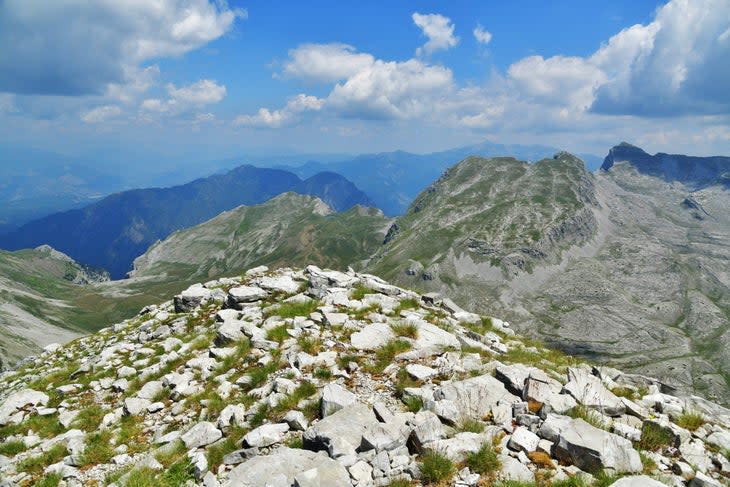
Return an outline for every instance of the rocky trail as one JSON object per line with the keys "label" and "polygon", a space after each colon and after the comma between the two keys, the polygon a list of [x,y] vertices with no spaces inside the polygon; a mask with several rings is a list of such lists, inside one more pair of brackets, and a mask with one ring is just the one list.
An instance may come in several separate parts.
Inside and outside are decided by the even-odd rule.
{"label": "rocky trail", "polygon": [[730,486],[730,411],[697,396],[675,397],[658,380],[605,367],[595,367],[516,335],[507,322],[463,311],[447,298],[400,289],[372,275],[324,270],[311,266],[303,270],[254,268],[239,278],[226,278],[192,286],[168,302],[144,308],[138,316],[69,343],[48,346],[41,355],[0,376],[0,486],[154,486],[257,487],[374,486],[608,486]]}

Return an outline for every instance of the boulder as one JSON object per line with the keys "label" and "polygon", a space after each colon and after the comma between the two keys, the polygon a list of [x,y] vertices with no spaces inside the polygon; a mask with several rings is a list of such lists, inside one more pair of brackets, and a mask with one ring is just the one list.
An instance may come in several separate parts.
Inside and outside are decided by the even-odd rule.
{"label": "boulder", "polygon": [[351,486],[350,476],[344,467],[324,454],[300,449],[280,448],[268,455],[254,457],[235,467],[230,473],[224,487],[291,487],[295,485],[301,487]]}
{"label": "boulder", "polygon": [[218,440],[222,437],[222,433],[213,423],[207,422],[200,422],[195,425],[186,432],[180,437],[187,449],[192,449],[211,444]]}
{"label": "boulder", "polygon": [[540,438],[525,427],[517,427],[510,437],[507,446],[511,449],[517,451],[521,451],[528,453],[536,450],[539,442]]}
{"label": "boulder", "polygon": [[9,423],[11,417],[19,410],[29,406],[37,406],[39,405],[46,406],[49,400],[49,396],[42,392],[36,391],[32,389],[23,389],[7,397],[0,407],[0,426],[3,426]]}
{"label": "boulder", "polygon": [[354,403],[339,410],[316,423],[306,430],[303,435],[304,448],[315,451],[326,450],[332,455],[334,449],[341,451],[342,449],[355,451],[361,445],[363,436],[369,428],[379,423],[378,422],[371,408],[361,403]]}
{"label": "boulder", "polygon": [[147,399],[137,398],[126,398],[124,401],[124,414],[130,416],[134,416],[138,415],[143,412],[146,412],[147,408],[151,403],[151,401]]}
{"label": "boulder", "polygon": [[[554,455],[558,460],[572,464],[585,471],[594,473],[603,469],[609,470],[619,473],[641,472],[643,468],[639,454],[633,447],[632,443],[628,440],[619,436],[597,428],[580,419],[566,418],[549,414],[539,431],[542,437],[552,441],[557,431],[557,439],[554,449]],[[552,430],[553,434],[545,435],[545,430]]]}
{"label": "boulder", "polygon": [[461,345],[456,336],[432,324],[421,319],[416,319],[410,318],[405,321],[417,324],[418,334],[414,344],[415,349],[441,350],[449,348],[461,349]]}
{"label": "boulder", "polygon": [[509,393],[501,382],[490,375],[480,376],[450,383],[442,386],[434,391],[434,399],[436,403],[446,400],[450,402],[449,406],[454,408],[460,419],[480,419],[488,414],[491,409],[500,401],[515,403],[520,399]]}
{"label": "boulder", "polygon": [[243,438],[244,444],[249,447],[266,447],[279,442],[283,439],[283,437],[290,429],[288,424],[284,423],[269,423],[258,427],[247,433]]}
{"label": "boulder", "polygon": [[624,477],[615,482],[609,485],[611,487],[667,487],[666,484],[660,482],[649,477],[645,475],[641,475],[639,476],[632,476]]}
{"label": "boulder", "polygon": [[426,381],[438,375],[438,370],[419,364],[408,364],[405,369],[409,376],[417,380],[422,381]]}
{"label": "boulder", "polygon": [[206,288],[201,284],[194,284],[180,294],[175,296],[173,300],[176,313],[186,313],[192,311],[201,305],[202,302],[210,298],[212,294],[210,290]]}
{"label": "boulder", "polygon": [[695,476],[687,485],[687,487],[722,487],[722,484],[705,474],[701,472],[697,472]]}
{"label": "boulder", "polygon": [[350,338],[352,347],[361,350],[373,351],[383,347],[389,341],[395,338],[395,334],[389,325],[385,323],[373,323],[365,327],[360,331],[353,333]]}
{"label": "boulder", "polygon": [[586,369],[580,368],[569,368],[568,371],[569,382],[564,386],[564,390],[571,394],[579,403],[589,408],[594,409],[606,415],[615,417],[625,413],[626,408],[622,400],[606,388],[598,377],[593,376]]}
{"label": "boulder", "polygon": [[330,383],[323,388],[321,402],[321,412],[323,418],[328,416],[338,411],[344,407],[353,404],[357,401],[357,397],[355,395],[336,383]]}
{"label": "boulder", "polygon": [[299,289],[301,283],[296,281],[289,275],[282,275],[280,276],[264,276],[257,280],[256,283],[259,287],[267,291],[284,293],[289,294],[296,293]]}
{"label": "boulder", "polygon": [[230,289],[227,296],[227,305],[232,308],[236,309],[240,309],[242,304],[256,302],[264,299],[268,296],[268,292],[258,287],[252,286],[238,286]]}

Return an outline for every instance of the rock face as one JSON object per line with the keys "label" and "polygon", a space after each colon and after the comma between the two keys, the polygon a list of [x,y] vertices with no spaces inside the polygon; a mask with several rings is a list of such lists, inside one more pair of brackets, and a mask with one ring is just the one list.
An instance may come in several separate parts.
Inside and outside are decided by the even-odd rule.
{"label": "rock face", "polygon": [[[698,397],[679,397],[664,393],[652,378],[625,375],[614,369],[576,364],[572,358],[522,340],[504,323],[472,316],[449,301],[404,290],[371,275],[308,267],[304,270],[256,268],[236,279],[222,279],[190,287],[176,300],[143,309],[138,316],[67,345],[51,347],[19,371],[0,375],[0,464],[0,485],[27,486],[61,480],[68,486],[102,484],[115,477],[114,487],[138,485],[139,476],[165,486],[172,471],[185,486],[352,487],[390,486],[396,481],[425,486],[428,452],[436,452],[455,472],[443,485],[473,487],[499,481],[535,482],[549,473],[555,481],[600,472],[634,475],[646,469],[632,440],[656,466],[647,476],[625,477],[618,485],[716,486],[730,475],[730,461],[721,452],[730,437],[730,411]],[[499,459],[492,472],[473,471],[466,462],[476,453]],[[703,418],[689,432],[688,410]],[[623,386],[621,399],[614,394],[619,379]]]}

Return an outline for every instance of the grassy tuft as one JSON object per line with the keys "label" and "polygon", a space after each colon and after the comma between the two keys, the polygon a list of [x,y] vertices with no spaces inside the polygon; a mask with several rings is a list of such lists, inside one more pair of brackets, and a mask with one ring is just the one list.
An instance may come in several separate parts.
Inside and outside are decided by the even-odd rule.
{"label": "grassy tuft", "polygon": [[272,328],[267,331],[267,339],[278,342],[280,345],[285,339],[291,338],[287,331],[287,325],[284,324],[279,326]]}
{"label": "grassy tuft", "polygon": [[402,399],[403,403],[405,404],[406,408],[409,412],[416,413],[420,411],[423,407],[423,399],[418,396],[409,396]]}
{"label": "grassy tuft", "polygon": [[456,471],[456,467],[453,462],[444,455],[438,452],[432,450],[425,453],[420,460],[420,468],[422,476],[422,480],[428,485],[438,484],[451,478]]}
{"label": "grassy tuft", "polygon": [[68,453],[66,446],[60,443],[57,443],[46,452],[39,455],[27,458],[18,463],[17,468],[18,471],[25,472],[35,476],[39,476],[45,468],[62,460]]}
{"label": "grassy tuft", "polygon": [[457,425],[456,429],[460,432],[482,433],[486,427],[485,423],[475,419],[468,418],[463,420]]}
{"label": "grassy tuft", "polygon": [[12,457],[28,449],[23,441],[12,440],[0,444],[0,455],[4,455],[10,457]]}
{"label": "grassy tuft", "polygon": [[74,420],[72,426],[86,432],[91,432],[96,431],[101,423],[106,411],[98,405],[95,404],[81,410]]}
{"label": "grassy tuft", "polygon": [[267,312],[267,315],[271,316],[275,315],[284,318],[292,318],[298,316],[308,317],[311,313],[315,311],[320,307],[321,303],[317,300],[313,300],[301,303],[299,302],[283,302],[276,307],[271,309],[271,311]]}
{"label": "grassy tuft", "polygon": [[599,414],[583,405],[577,405],[569,410],[567,413],[568,416],[575,419],[581,419],[593,426],[600,429],[605,429],[605,426],[601,420]]}
{"label": "grassy tuft", "polygon": [[58,487],[63,478],[61,474],[49,474],[44,477],[35,484],[35,487]]}
{"label": "grassy tuft", "polygon": [[488,476],[500,469],[501,465],[498,455],[490,443],[484,443],[480,449],[476,452],[468,454],[465,461],[466,464],[473,472]]}
{"label": "grassy tuft", "polygon": [[668,429],[653,422],[644,422],[641,431],[641,438],[638,444],[641,449],[645,450],[656,451],[672,444],[674,440],[674,436]]}
{"label": "grassy tuft", "polygon": [[412,346],[408,341],[394,339],[388,342],[383,347],[376,351],[375,360],[370,367],[372,372],[379,373],[383,371],[386,367],[392,363],[396,355],[409,350]]}
{"label": "grassy tuft", "polygon": [[115,453],[111,444],[111,432],[106,430],[91,434],[87,437],[85,450],[81,457],[81,466],[88,466],[106,463],[108,463],[115,454]]}
{"label": "grassy tuft", "polygon": [[416,339],[418,336],[418,328],[416,324],[410,323],[391,323],[391,328],[396,336],[402,337],[406,337]]}
{"label": "grassy tuft", "polygon": [[700,427],[706,423],[703,416],[701,413],[693,411],[684,411],[676,420],[677,425],[690,431],[696,431]]}
{"label": "grassy tuft", "polygon": [[349,297],[353,300],[361,300],[368,294],[377,294],[377,292],[365,286],[361,283],[358,283],[352,290]]}

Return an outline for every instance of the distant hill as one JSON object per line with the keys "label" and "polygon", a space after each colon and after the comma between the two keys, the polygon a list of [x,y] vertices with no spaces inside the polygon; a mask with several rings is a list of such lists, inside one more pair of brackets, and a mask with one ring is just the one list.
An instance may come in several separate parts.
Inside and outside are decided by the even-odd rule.
{"label": "distant hill", "polygon": [[[537,145],[508,145],[486,142],[479,144],[426,154],[417,154],[400,151],[361,155],[351,159],[326,163],[310,161],[300,167],[290,168],[303,178],[320,171],[328,170],[341,174],[353,182],[373,199],[378,208],[382,209],[386,215],[394,216],[403,214],[416,196],[447,169],[468,156],[510,156],[530,161],[540,160],[559,151],[557,148]],[[600,164],[600,158],[584,153],[582,157],[590,169],[597,169]]]}
{"label": "distant hill", "polygon": [[700,392],[723,402],[730,402],[730,192],[726,183],[728,158],[706,158],[660,154],[653,156],[626,144],[612,148],[601,172],[589,173],[578,158],[566,153],[531,164],[511,158],[469,158],[454,166],[415,199],[408,211],[392,226],[385,244],[373,258],[367,270],[404,286],[447,294],[468,310],[507,317],[514,326],[565,350],[644,373],[659,375],[678,388]]}
{"label": "distant hill", "polygon": [[187,184],[166,188],[139,189],[114,194],[83,208],[53,214],[31,222],[10,233],[0,236],[0,247],[9,250],[28,248],[48,244],[81,262],[106,269],[113,278],[122,278],[131,268],[133,260],[144,252],[150,245],[177,230],[198,224],[222,212],[239,206],[261,203],[283,192],[291,191],[317,196],[338,211],[347,209],[356,204],[372,206],[370,199],[349,181],[334,173],[318,174],[306,180],[302,180],[294,174],[283,170],[258,168],[246,164],[226,173],[196,180]]}

